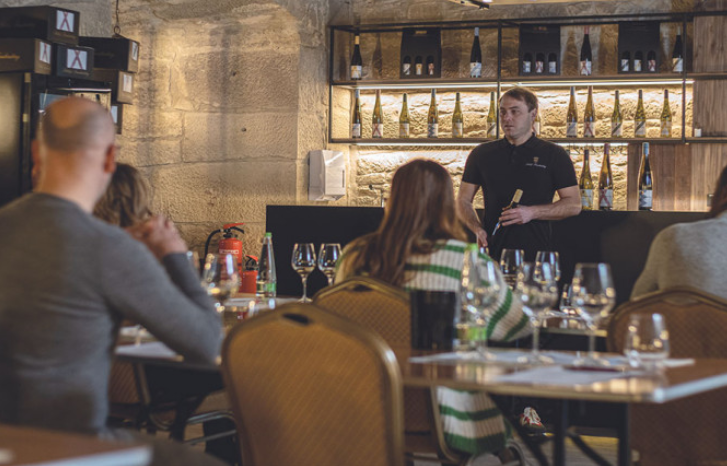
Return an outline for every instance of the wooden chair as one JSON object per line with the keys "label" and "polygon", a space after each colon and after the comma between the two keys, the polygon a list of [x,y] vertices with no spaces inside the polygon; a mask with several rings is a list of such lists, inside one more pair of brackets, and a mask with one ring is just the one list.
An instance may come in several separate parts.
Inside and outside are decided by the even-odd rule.
{"label": "wooden chair", "polygon": [[[312,298],[314,304],[328,311],[345,317],[361,325],[377,332],[391,346],[411,347],[411,322],[409,300],[407,293],[386,283],[368,277],[354,277],[335,285],[323,289]],[[470,457],[453,452],[445,442],[436,394],[433,390],[417,388],[404,388],[405,450],[409,459],[433,460],[430,455],[435,454],[440,462],[447,464],[464,464]]]}
{"label": "wooden chair", "polygon": [[[721,417],[721,410],[727,395],[727,389],[721,389],[661,405],[637,405],[632,408],[631,428],[633,448],[640,452],[640,466],[705,465],[727,464],[727,443],[724,439],[724,427]],[[634,314],[649,314],[657,312],[663,315],[670,335],[670,358],[727,358],[727,301],[720,298],[690,287],[675,287],[638,298],[623,304],[617,309],[608,326],[608,347],[610,351],[622,352],[630,316]]]}
{"label": "wooden chair", "polygon": [[311,304],[291,303],[246,321],[233,329],[225,340],[222,352],[222,366],[225,382],[237,421],[244,466],[289,465],[346,466],[381,465],[403,466],[403,442],[402,385],[400,371],[393,352],[380,336],[358,325],[322,310]]}

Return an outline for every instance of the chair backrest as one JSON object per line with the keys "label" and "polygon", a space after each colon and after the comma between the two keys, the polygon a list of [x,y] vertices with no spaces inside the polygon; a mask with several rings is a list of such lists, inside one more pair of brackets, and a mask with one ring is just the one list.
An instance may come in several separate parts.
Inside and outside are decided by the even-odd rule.
{"label": "chair backrest", "polygon": [[294,464],[337,465],[403,465],[403,427],[401,374],[393,352],[379,336],[368,330],[309,304],[293,303],[255,317],[234,328],[223,343],[223,372],[237,422],[244,464],[257,466]]}

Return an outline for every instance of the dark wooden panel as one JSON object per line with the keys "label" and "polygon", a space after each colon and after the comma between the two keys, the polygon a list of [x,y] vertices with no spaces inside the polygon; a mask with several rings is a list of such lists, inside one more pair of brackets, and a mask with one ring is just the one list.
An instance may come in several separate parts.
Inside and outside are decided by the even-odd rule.
{"label": "dark wooden panel", "polygon": [[691,194],[692,174],[692,148],[696,145],[676,145],[675,150],[674,171],[675,169],[674,192],[675,201],[674,210],[679,211],[687,211],[692,210]]}
{"label": "dark wooden panel", "polygon": [[[727,55],[725,52],[725,44],[727,44],[727,17],[721,16],[715,16],[713,17],[696,17],[695,22],[694,55],[694,71],[701,72],[713,71],[722,72],[727,69]],[[706,9],[722,9],[725,7],[717,8],[717,4],[726,2],[708,2],[712,4]]]}
{"label": "dark wooden panel", "polygon": [[675,200],[675,164],[674,145],[668,144],[657,144],[651,146],[651,163],[653,178],[654,194],[654,210],[663,211],[670,211],[674,210]]}
{"label": "dark wooden panel", "polygon": [[724,103],[727,98],[727,81],[696,81],[693,86],[694,128],[702,128],[702,137],[719,136],[727,136],[727,107]]}

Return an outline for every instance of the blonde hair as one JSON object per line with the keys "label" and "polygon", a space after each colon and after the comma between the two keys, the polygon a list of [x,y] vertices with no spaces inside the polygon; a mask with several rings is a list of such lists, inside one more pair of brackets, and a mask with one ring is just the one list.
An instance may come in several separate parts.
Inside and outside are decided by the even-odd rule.
{"label": "blonde hair", "polygon": [[150,196],[150,188],[139,172],[133,166],[122,163],[118,163],[110,183],[105,192],[94,208],[93,215],[109,223],[125,228],[145,221],[152,215],[149,208]]}

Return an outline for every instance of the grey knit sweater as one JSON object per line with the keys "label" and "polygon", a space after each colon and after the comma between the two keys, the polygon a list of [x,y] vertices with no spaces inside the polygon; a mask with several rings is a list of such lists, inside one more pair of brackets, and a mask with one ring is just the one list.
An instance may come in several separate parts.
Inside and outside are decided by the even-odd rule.
{"label": "grey knit sweater", "polygon": [[715,218],[689,223],[671,225],[659,233],[655,238],[651,246],[645,267],[632,290],[632,298],[651,292],[679,285],[691,286],[721,297],[727,299],[727,211]]}
{"label": "grey knit sweater", "polygon": [[108,380],[119,324],[124,317],[138,322],[172,348],[186,357],[212,362],[219,353],[222,327],[218,316],[183,254],[168,254],[161,265],[144,245],[134,240],[124,231],[94,218],[69,201],[47,194],[29,194],[0,210],[0,422],[92,433],[104,432],[108,406]]}

